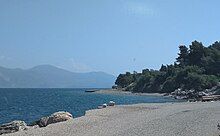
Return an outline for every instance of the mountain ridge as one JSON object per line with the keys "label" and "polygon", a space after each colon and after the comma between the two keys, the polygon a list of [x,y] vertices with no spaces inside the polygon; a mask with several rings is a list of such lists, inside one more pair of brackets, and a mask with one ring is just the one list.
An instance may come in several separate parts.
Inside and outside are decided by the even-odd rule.
{"label": "mountain ridge", "polygon": [[39,65],[29,69],[11,68],[7,68],[0,66],[0,88],[110,88],[114,83],[116,77],[113,76],[104,72],[95,72],[79,73],[73,72],[51,65]]}

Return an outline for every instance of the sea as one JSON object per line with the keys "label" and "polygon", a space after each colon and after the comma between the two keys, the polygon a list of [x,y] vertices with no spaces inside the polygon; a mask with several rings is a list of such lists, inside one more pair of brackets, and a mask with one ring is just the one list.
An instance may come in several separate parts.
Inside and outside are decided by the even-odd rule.
{"label": "sea", "polygon": [[177,100],[168,97],[156,96],[142,96],[130,94],[107,94],[89,93],[84,91],[88,90],[92,90],[90,88],[72,89],[59,89],[61,88],[45,89],[42,88],[38,89],[17,89],[0,89],[0,124],[8,123],[14,120],[24,120],[28,125],[42,117],[50,115],[55,112],[60,111],[67,111],[71,113],[75,117],[79,117],[85,115],[86,110],[96,109],[100,104],[107,103],[110,101],[115,101],[117,105],[122,105],[142,103],[160,103],[173,102],[177,102]]}

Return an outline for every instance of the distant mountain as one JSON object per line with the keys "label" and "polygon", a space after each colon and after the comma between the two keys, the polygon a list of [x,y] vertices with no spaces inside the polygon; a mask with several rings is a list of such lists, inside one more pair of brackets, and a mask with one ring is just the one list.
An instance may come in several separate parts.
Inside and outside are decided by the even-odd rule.
{"label": "distant mountain", "polygon": [[0,88],[108,88],[112,86],[114,84],[115,78],[114,76],[103,72],[98,72],[80,73],[76,73],[72,72],[59,68],[49,65],[40,65],[27,70],[19,69],[10,69],[8,68],[0,67]]}

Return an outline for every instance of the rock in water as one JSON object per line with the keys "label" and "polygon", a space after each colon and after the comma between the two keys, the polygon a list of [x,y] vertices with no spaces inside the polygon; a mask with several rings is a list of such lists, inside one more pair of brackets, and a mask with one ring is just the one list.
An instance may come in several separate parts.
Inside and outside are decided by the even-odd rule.
{"label": "rock in water", "polygon": [[44,117],[40,119],[41,120],[35,122],[34,124],[36,124],[40,126],[41,127],[45,127],[50,124],[61,122],[66,121],[73,118],[73,117],[69,112],[65,112],[61,111],[62,112],[57,112],[53,114],[48,117]]}
{"label": "rock in water", "polygon": [[22,130],[26,130],[28,128],[26,123],[23,121],[12,121],[12,122],[5,124],[1,125],[0,128],[0,135],[3,134],[16,132]]}

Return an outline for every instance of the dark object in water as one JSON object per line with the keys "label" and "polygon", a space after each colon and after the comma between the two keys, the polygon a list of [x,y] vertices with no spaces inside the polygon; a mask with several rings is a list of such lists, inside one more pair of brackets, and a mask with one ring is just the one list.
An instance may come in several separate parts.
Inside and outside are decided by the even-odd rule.
{"label": "dark object in water", "polygon": [[84,92],[88,92],[91,93],[97,91],[95,90],[87,90]]}

